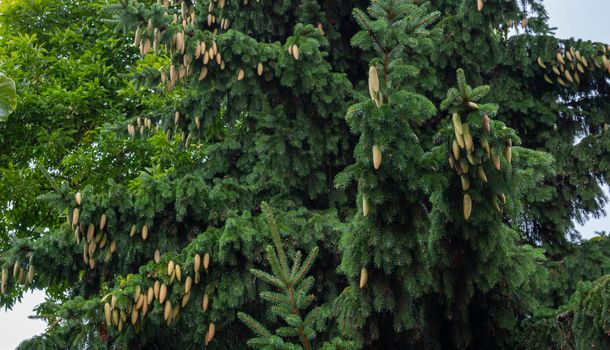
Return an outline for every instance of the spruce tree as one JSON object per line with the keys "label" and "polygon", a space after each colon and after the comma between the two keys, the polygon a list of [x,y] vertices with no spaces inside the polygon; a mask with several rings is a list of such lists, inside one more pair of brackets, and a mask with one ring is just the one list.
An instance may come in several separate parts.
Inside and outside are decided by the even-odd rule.
{"label": "spruce tree", "polygon": [[[87,170],[73,167],[67,175],[82,180],[62,185],[47,198],[69,222],[35,242],[20,242],[19,252],[26,252],[42,278],[33,279],[34,286],[59,283],[75,297],[69,302],[50,300],[41,307],[52,321],[61,312],[60,325],[30,344],[56,344],[58,348],[83,345],[92,348],[108,346],[192,348],[204,345],[215,348],[241,348],[248,338],[247,328],[235,319],[237,309],[257,317],[265,309],[257,303],[249,304],[258,293],[248,267],[261,265],[260,251],[266,239],[257,233],[265,231],[258,204],[265,198],[288,212],[277,223],[291,228],[285,232],[312,232],[308,235],[290,237],[307,250],[318,243],[325,251],[320,256],[326,262],[315,271],[321,282],[318,293],[326,309],[340,287],[330,276],[337,263],[336,244],[343,228],[332,203],[345,201],[343,193],[332,188],[332,180],[349,156],[349,134],[343,126],[344,106],[352,91],[345,74],[333,72],[324,48],[328,46],[326,32],[316,26],[299,24],[276,33],[264,25],[249,35],[232,28],[246,27],[249,18],[231,20],[230,30],[220,29],[220,13],[246,14],[245,9],[255,9],[260,19],[269,7],[262,4],[213,3],[211,10],[219,19],[211,31],[207,23],[208,4],[155,4],[151,6],[129,1],[113,7],[122,25],[136,32],[138,49],[145,59],[133,70],[139,84],[154,83],[158,92],[169,93],[168,104],[116,122],[98,138],[101,149],[94,150],[99,162],[111,168],[128,169],[111,161],[115,154],[105,149],[121,145],[134,170],[100,184],[80,175]],[[292,19],[295,8],[287,4],[274,9]],[[210,268],[197,270],[195,261],[205,262],[208,256]],[[14,278],[7,282],[8,292],[16,291]],[[18,261],[12,253],[5,262],[12,266]],[[297,9],[300,14],[313,15],[309,8]],[[37,247],[49,246],[55,249],[37,252]],[[215,328],[226,336],[210,336]],[[72,161],[88,157],[86,150]],[[111,136],[118,129],[122,131],[118,139]],[[151,287],[156,302],[149,299]],[[270,41],[282,37],[283,43]],[[19,262],[27,271],[29,264]]]}
{"label": "spruce tree", "polygon": [[[103,12],[121,42],[134,44],[112,67],[132,79],[111,96],[120,100],[105,121],[55,163],[40,168],[49,185],[35,191],[39,222],[36,235],[28,239],[24,230],[13,229],[1,247],[2,305],[9,305],[25,291],[45,287],[49,297],[36,311],[50,323],[46,333],[23,343],[21,348],[176,348],[243,349],[249,344],[257,348],[376,349],[498,349],[526,348],[524,334],[549,334],[540,344],[548,348],[566,342],[603,346],[607,281],[594,267],[582,272],[582,280],[602,279],[582,286],[570,303],[554,281],[555,260],[565,256],[573,230],[571,220],[599,210],[603,200],[598,182],[607,181],[609,140],[606,131],[608,53],[605,44],[554,39],[540,1],[408,1],[388,0],[331,2],[303,1],[162,0],[157,1],[118,0]],[[294,286],[305,297],[295,310],[283,302]],[[572,337],[557,334],[554,319],[565,314]],[[18,214],[6,220],[13,228],[32,217]],[[271,227],[264,209],[264,201],[275,210]],[[302,268],[297,276],[290,276],[288,261]],[[317,253],[303,263],[300,251]],[[103,110],[91,100],[93,111]]]}
{"label": "spruce tree", "polygon": [[[560,40],[555,37],[542,1],[536,0],[512,1],[456,1],[434,0],[432,6],[447,15],[444,24],[444,40],[439,42],[438,58],[432,61],[433,65],[421,85],[436,102],[443,98],[442,93],[456,82],[446,74],[461,67],[475,84],[489,84],[492,88],[490,98],[502,106],[497,119],[505,122],[517,131],[526,147],[549,152],[555,159],[555,173],[547,176],[544,184],[531,192],[524,204],[526,209],[521,214],[520,227],[531,244],[543,244],[552,254],[559,254],[569,239],[578,237],[572,220],[582,223],[588,215],[599,216],[605,202],[602,184],[608,184],[608,164],[604,161],[609,155],[607,128],[609,121],[606,111],[608,107],[608,51],[607,44],[574,39]],[[566,77],[566,69],[572,81]]]}
{"label": "spruce tree", "polygon": [[[481,348],[506,345],[496,334],[512,329],[507,324],[516,319],[519,308],[509,302],[523,287],[532,287],[526,281],[538,271],[535,260],[543,258],[540,251],[515,245],[519,233],[502,223],[503,206],[507,204],[506,195],[514,195],[508,208],[518,206],[523,193],[542,180],[542,176],[533,176],[512,167],[512,143],[519,141],[514,132],[492,118],[499,108],[492,104],[477,104],[489,93],[489,86],[470,88],[461,69],[457,73],[458,86],[450,89],[440,106],[449,112],[450,128],[445,124],[433,140],[417,128],[437,113],[429,100],[400,83],[415,80],[426,60],[416,59],[436,48],[420,26],[429,24],[438,15],[413,5],[381,0],[370,7],[367,14],[356,10],[354,14],[363,29],[353,39],[355,44],[376,54],[369,71],[369,90],[371,98],[350,107],[346,118],[360,139],[355,151],[357,163],[347,168],[337,179],[342,187],[352,180],[357,181],[362,212],[354,216],[351,229],[342,241],[343,253],[342,269],[349,276],[360,276],[360,285],[347,290],[341,297],[347,320],[341,323],[364,328],[364,337],[373,340],[373,346],[393,349],[406,341],[415,347],[444,348]],[[550,158],[544,154],[525,150],[515,150],[531,168],[549,168]],[[494,308],[493,316],[486,313],[487,308]],[[451,169],[444,172],[448,160]]]}
{"label": "spruce tree", "polygon": [[354,9],[354,16],[362,29],[352,39],[353,45],[367,51],[372,57],[368,75],[368,93],[358,96],[358,102],[348,108],[346,118],[351,130],[360,137],[354,151],[356,161],[336,177],[337,186],[344,188],[354,183],[357,189],[357,210],[352,216],[350,228],[341,241],[342,259],[340,270],[353,281],[340,297],[340,323],[348,328],[343,332],[354,333],[363,328],[362,338],[379,342],[379,347],[391,347],[406,340],[401,332],[417,330],[424,325],[417,321],[422,320],[423,312],[418,301],[431,286],[432,280],[428,256],[421,253],[427,248],[420,238],[426,235],[427,228],[426,187],[430,185],[430,178],[423,174],[429,173],[424,162],[425,145],[420,141],[417,128],[437,113],[433,103],[413,89],[413,81],[417,79],[419,71],[413,52],[427,54],[434,48],[429,29],[439,17],[438,13],[408,2],[380,1],[373,4],[365,11]]}
{"label": "spruce tree", "polygon": [[484,102],[490,90],[489,86],[471,87],[466,83],[464,71],[457,70],[457,87],[451,88],[441,106],[451,117],[450,128],[440,131],[446,142],[431,152],[433,158],[447,156],[451,174],[447,182],[432,192],[430,241],[434,241],[431,254],[435,259],[433,266],[438,269],[436,290],[442,291],[440,306],[447,317],[439,322],[453,332],[454,344],[445,346],[484,348],[495,347],[510,347],[509,334],[516,324],[516,320],[534,305],[529,295],[540,288],[540,277],[546,273],[538,265],[544,258],[542,251],[520,243],[514,219],[525,195],[539,184],[550,168],[551,158],[548,154],[517,146],[520,140],[513,130],[495,119],[500,106]]}

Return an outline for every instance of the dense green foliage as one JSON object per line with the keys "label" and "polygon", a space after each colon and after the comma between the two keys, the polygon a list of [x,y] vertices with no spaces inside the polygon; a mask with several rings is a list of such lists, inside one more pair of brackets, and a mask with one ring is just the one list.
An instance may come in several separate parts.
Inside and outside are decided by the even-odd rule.
{"label": "dense green foliage", "polygon": [[125,71],[124,66],[133,63],[136,57],[125,42],[114,37],[111,27],[102,24],[98,15],[105,1],[4,1],[0,8],[2,12],[0,51],[1,71],[17,83],[18,108],[8,121],[0,125],[0,246],[6,248],[10,237],[38,237],[43,231],[60,223],[57,216],[51,214],[50,207],[37,199],[39,195],[49,192],[61,181],[69,178],[73,184],[82,181],[73,177],[68,168],[72,166],[66,158],[80,145],[91,145],[99,131],[94,130],[104,123],[118,121],[138,107],[141,96],[137,95],[121,76]]}
{"label": "dense green foliage", "polygon": [[[525,349],[537,349],[546,348],[557,349],[604,348],[607,341],[607,337],[602,330],[608,330],[606,322],[608,314],[606,305],[609,299],[606,290],[608,277],[610,273],[610,257],[608,253],[610,246],[610,239],[606,236],[601,236],[582,243],[573,245],[560,261],[548,261],[546,267],[549,272],[549,286],[537,297],[541,302],[541,307],[535,309],[529,317],[521,322],[517,336],[519,347]],[[593,342],[587,344],[588,339]]]}
{"label": "dense green foliage", "polygon": [[223,1],[103,1],[23,0],[0,4],[0,72],[16,80],[18,108],[0,128],[0,263],[3,278],[0,305],[11,306],[27,289],[47,289],[48,298],[36,311],[50,325],[44,334],[24,342],[20,348],[244,349],[247,345],[262,349],[582,349],[608,347],[610,255],[606,236],[579,243],[572,222],[601,212],[610,166],[608,50],[605,44],[555,38],[548,27],[544,8],[539,0],[487,2],[477,11],[477,1]]}

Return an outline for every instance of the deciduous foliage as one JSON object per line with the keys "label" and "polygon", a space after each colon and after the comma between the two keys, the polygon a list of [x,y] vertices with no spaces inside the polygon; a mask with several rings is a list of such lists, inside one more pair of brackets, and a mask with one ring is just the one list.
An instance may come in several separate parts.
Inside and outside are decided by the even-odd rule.
{"label": "deciduous foliage", "polygon": [[[2,32],[0,42],[0,70],[15,81],[17,89],[17,108],[8,121],[0,125],[0,244],[5,250],[13,237],[37,238],[42,232],[61,223],[56,215],[51,215],[49,206],[37,200],[38,196],[51,190],[67,179],[72,183],[83,183],[83,178],[77,178],[67,169],[71,166],[66,158],[75,153],[80,145],[90,145],[100,132],[95,129],[105,123],[114,123],[137,110],[146,93],[138,94],[121,75],[125,73],[125,65],[132,64],[137,57],[127,43],[115,37],[110,27],[102,23],[99,17],[105,1],[62,1],[28,0],[3,2],[0,6],[0,27]],[[102,183],[107,179],[105,174]]]}
{"label": "deciduous foliage", "polygon": [[16,105],[16,100],[15,85],[13,80],[3,75],[0,75],[0,121],[5,121],[8,115],[15,109]]}

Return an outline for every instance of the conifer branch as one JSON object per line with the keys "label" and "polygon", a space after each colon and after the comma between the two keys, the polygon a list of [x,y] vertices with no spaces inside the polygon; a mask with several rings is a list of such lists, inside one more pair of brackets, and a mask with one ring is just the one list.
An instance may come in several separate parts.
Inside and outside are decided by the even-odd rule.
{"label": "conifer branch", "polygon": [[[375,10],[372,6],[368,8],[368,11],[372,13],[378,17],[378,18],[383,16],[383,15],[375,11]],[[381,6],[377,0],[371,0],[372,3],[377,5],[378,7],[387,12],[387,10],[382,6]]]}
{"label": "conifer branch", "polygon": [[464,101],[468,101],[467,85],[464,71],[460,67],[457,71],[457,76],[458,88],[461,95]]}
{"label": "conifer branch", "polygon": [[300,251],[297,251],[293,259],[293,264],[291,269],[290,278],[293,284],[297,284],[299,280],[296,280],[296,276],[301,266],[301,262],[302,254]]}
{"label": "conifer branch", "polygon": [[318,250],[316,246],[310,253],[304,262],[301,268],[295,277],[293,281],[294,285],[300,282],[303,277],[307,274],[313,265],[314,262],[317,256]]}
{"label": "conifer branch", "polygon": [[273,240],[274,245],[277,252],[277,258],[279,258],[279,265],[281,268],[282,274],[286,277],[284,278],[287,282],[290,272],[286,256],[280,236],[275,224],[275,221],[272,214],[270,208],[266,202],[263,202],[262,205],[263,210],[267,216],[268,222],[270,226],[272,234]]}
{"label": "conifer branch", "polygon": [[419,22],[415,25],[414,29],[421,28],[419,27],[424,27],[436,21],[440,16],[440,12],[436,11],[426,16]]}
{"label": "conifer branch", "polygon": [[267,259],[271,267],[273,272],[281,279],[282,283],[286,286],[290,285],[290,281],[288,275],[284,273],[284,269],[281,266],[276,253],[272,246],[267,246]]}
{"label": "conifer branch", "polygon": [[380,44],[373,31],[369,24],[368,25],[367,19],[363,18],[363,14],[357,9],[356,8],[353,12],[354,16],[358,19],[359,19],[359,23],[368,31],[370,36],[380,52],[384,50],[382,45]]}
{"label": "conifer branch", "polygon": [[[311,350],[312,348],[310,343],[305,334],[304,330],[304,326],[302,323],[297,329],[302,343],[305,350]],[[288,289],[289,299],[290,297],[290,302],[292,306],[292,313],[296,315],[300,318],[300,313],[296,304],[294,297],[294,291],[292,287],[289,287]]]}
{"label": "conifer branch", "polygon": [[244,323],[256,334],[267,339],[271,337],[272,335],[263,325],[247,314],[242,312],[238,312],[238,318]]}
{"label": "conifer branch", "polygon": [[285,284],[278,278],[274,276],[263,271],[262,271],[255,269],[251,269],[250,272],[258,278],[277,287],[281,289],[285,287]]}
{"label": "conifer branch", "polygon": [[279,304],[285,304],[290,305],[290,303],[286,296],[279,293],[267,291],[260,293],[261,298],[267,301]]}
{"label": "conifer branch", "polygon": [[[282,242],[274,224],[274,220],[270,214],[270,209],[267,204],[263,202],[263,209],[267,217],[271,229],[275,247],[267,246],[267,258],[274,275],[253,268],[250,272],[260,279],[277,287],[281,292],[262,291],[260,297],[271,304],[272,313],[283,318],[292,327],[280,327],[276,333],[280,336],[298,336],[304,350],[312,350],[312,346],[306,332],[305,323],[301,316],[301,310],[307,309],[314,299],[313,295],[305,295],[313,287],[314,281],[313,277],[304,278],[312,266],[319,250],[315,246],[301,265],[301,252],[296,252],[291,271],[285,270],[282,266],[282,260],[288,267],[288,262]],[[251,339],[248,344],[254,347],[264,347],[276,339],[261,324],[246,314],[239,312],[238,317],[257,334],[269,341],[264,341],[260,338]],[[309,321],[316,313],[310,313]]]}

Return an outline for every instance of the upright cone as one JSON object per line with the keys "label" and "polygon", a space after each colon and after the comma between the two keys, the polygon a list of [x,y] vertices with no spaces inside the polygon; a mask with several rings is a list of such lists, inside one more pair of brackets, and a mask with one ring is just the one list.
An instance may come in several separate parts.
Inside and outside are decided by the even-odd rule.
{"label": "upright cone", "polygon": [[164,318],[167,322],[168,321],[172,311],[171,303],[168,299],[165,303],[164,312]]}
{"label": "upright cone", "polygon": [[458,143],[457,140],[454,140],[452,144],[452,149],[453,155],[455,160],[459,160],[460,158],[460,148]]}
{"label": "upright cone", "polygon": [[452,120],[456,134],[463,135],[463,125],[459,114],[458,113],[454,113],[452,117]]}
{"label": "upright cone", "polygon": [[132,225],[131,229],[130,230],[130,237],[134,236],[136,232],[137,228],[136,225]]}
{"label": "upright cone", "polygon": [[112,316],[111,307],[109,303],[105,303],[104,308],[106,325],[109,327],[113,326],[112,325]]}
{"label": "upright cone", "polygon": [[483,114],[482,119],[482,123],[484,131],[489,132],[491,131],[490,123],[490,119],[488,115],[489,114]]}
{"label": "upright cone", "polygon": [[185,282],[184,290],[185,294],[189,294],[191,289],[192,283],[192,278],[191,276],[187,276]]}
{"label": "upright cone", "polygon": [[174,261],[172,260],[170,260],[167,265],[167,273],[170,277],[174,271],[175,265]]}

